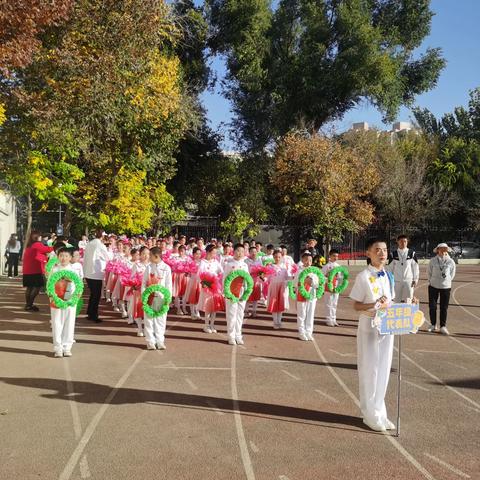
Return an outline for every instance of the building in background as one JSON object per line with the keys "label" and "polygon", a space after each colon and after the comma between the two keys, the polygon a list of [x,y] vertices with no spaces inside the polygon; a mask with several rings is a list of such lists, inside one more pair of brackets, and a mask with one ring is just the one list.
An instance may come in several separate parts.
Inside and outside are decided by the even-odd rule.
{"label": "building in background", "polygon": [[[1,250],[0,261],[0,271],[2,275],[5,270],[5,251],[7,243],[12,233],[17,233],[17,224],[16,205],[15,198],[13,197],[7,192],[0,190],[0,246]],[[20,238],[20,242],[24,240]]]}

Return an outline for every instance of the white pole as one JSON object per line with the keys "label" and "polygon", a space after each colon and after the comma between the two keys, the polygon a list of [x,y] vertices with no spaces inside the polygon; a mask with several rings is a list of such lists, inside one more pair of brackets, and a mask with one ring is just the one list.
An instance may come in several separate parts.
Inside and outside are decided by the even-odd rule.
{"label": "white pole", "polygon": [[397,422],[396,437],[399,437],[400,433],[400,409],[401,387],[401,357],[402,335],[398,335],[398,363],[397,370],[398,368],[397,375]]}

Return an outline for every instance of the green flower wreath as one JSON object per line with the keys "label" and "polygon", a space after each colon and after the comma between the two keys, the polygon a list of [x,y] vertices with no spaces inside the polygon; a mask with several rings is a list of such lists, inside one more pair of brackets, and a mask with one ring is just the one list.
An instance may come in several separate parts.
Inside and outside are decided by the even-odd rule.
{"label": "green flower wreath", "polygon": [[45,271],[48,277],[48,274],[49,276],[54,266],[57,264],[58,260],[57,256],[55,255],[54,255],[50,257],[45,267]]}
{"label": "green flower wreath", "polygon": [[294,283],[291,279],[287,284],[288,288],[289,296],[291,299],[296,299],[296,295],[294,287]]}
{"label": "green flower wreath", "polygon": [[[228,274],[224,281],[224,292],[225,298],[229,300],[234,303],[241,301],[246,301],[250,296],[253,290],[254,282],[252,276],[247,272],[243,270],[237,269]],[[241,297],[237,297],[232,293],[231,288],[232,281],[239,277],[241,277],[244,281],[245,287],[243,295]]]}
{"label": "green flower wreath", "polygon": [[[70,270],[59,270],[49,276],[47,284],[47,295],[51,298],[56,307],[60,309],[64,309],[73,306],[77,306],[79,300],[83,293],[84,286],[81,278],[74,272]],[[70,299],[68,300],[61,299],[55,292],[55,284],[62,279],[66,279],[73,282],[75,288]]]}
{"label": "green flower wreath", "polygon": [[[161,285],[157,284],[153,284],[146,288],[142,294],[142,303],[143,309],[145,314],[152,318],[155,318],[163,315],[168,312],[172,296],[171,292],[165,287]],[[154,310],[148,303],[149,298],[151,294],[156,292],[160,292],[163,296],[163,303],[161,307],[158,311]]]}
{"label": "green flower wreath", "polygon": [[267,257],[266,255],[261,258],[261,260],[263,265],[265,266],[271,264],[275,263],[274,262],[273,258]]}
{"label": "green flower wreath", "polygon": [[[339,266],[334,268],[329,272],[328,276],[328,280],[327,287],[329,291],[333,293],[340,294],[347,288],[348,284],[349,273],[347,268],[343,266]],[[334,279],[338,274],[342,274],[343,278],[342,283],[334,288],[333,283]]]}
{"label": "green flower wreath", "polygon": [[301,273],[298,280],[299,284],[298,290],[301,296],[308,301],[313,299],[312,293],[306,290],[304,283],[306,279],[309,274],[313,274],[317,276],[319,284],[316,295],[316,298],[319,299],[323,296],[325,289],[325,283],[326,279],[322,271],[317,267],[312,266],[304,269]]}

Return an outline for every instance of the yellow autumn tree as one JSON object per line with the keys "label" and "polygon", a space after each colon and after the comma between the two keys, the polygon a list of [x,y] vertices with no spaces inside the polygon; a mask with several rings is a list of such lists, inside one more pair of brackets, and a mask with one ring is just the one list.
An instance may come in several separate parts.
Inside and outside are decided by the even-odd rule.
{"label": "yellow autumn tree", "polygon": [[357,232],[368,226],[374,220],[374,207],[367,199],[369,195],[378,184],[379,178],[373,161],[359,157],[354,150],[332,139],[319,135],[304,135],[292,132],[283,138],[276,149],[271,183],[278,189],[282,202],[291,218],[312,225],[316,234],[325,238],[328,246],[332,240],[339,240],[345,231]]}
{"label": "yellow autumn tree", "polygon": [[115,196],[109,201],[104,209],[99,215],[99,221],[102,226],[108,230],[123,234],[138,234],[146,231],[151,228],[154,211],[153,212],[154,203],[145,186],[146,174],[145,170],[138,170],[132,171],[123,166],[118,173],[112,186]]}
{"label": "yellow autumn tree", "polygon": [[4,105],[0,103],[0,127],[6,120],[6,112],[5,107]]}

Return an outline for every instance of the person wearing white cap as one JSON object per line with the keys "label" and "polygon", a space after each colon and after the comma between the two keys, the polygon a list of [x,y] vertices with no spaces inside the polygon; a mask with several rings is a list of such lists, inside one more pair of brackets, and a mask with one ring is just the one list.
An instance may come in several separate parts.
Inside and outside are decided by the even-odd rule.
{"label": "person wearing white cap", "polygon": [[427,273],[429,284],[428,291],[430,320],[431,324],[427,331],[432,332],[437,331],[437,302],[440,297],[440,332],[445,335],[449,334],[446,326],[447,318],[447,312],[449,303],[451,287],[456,271],[456,266],[453,260],[448,254],[452,249],[445,243],[441,243],[433,250],[437,255],[429,261]]}

